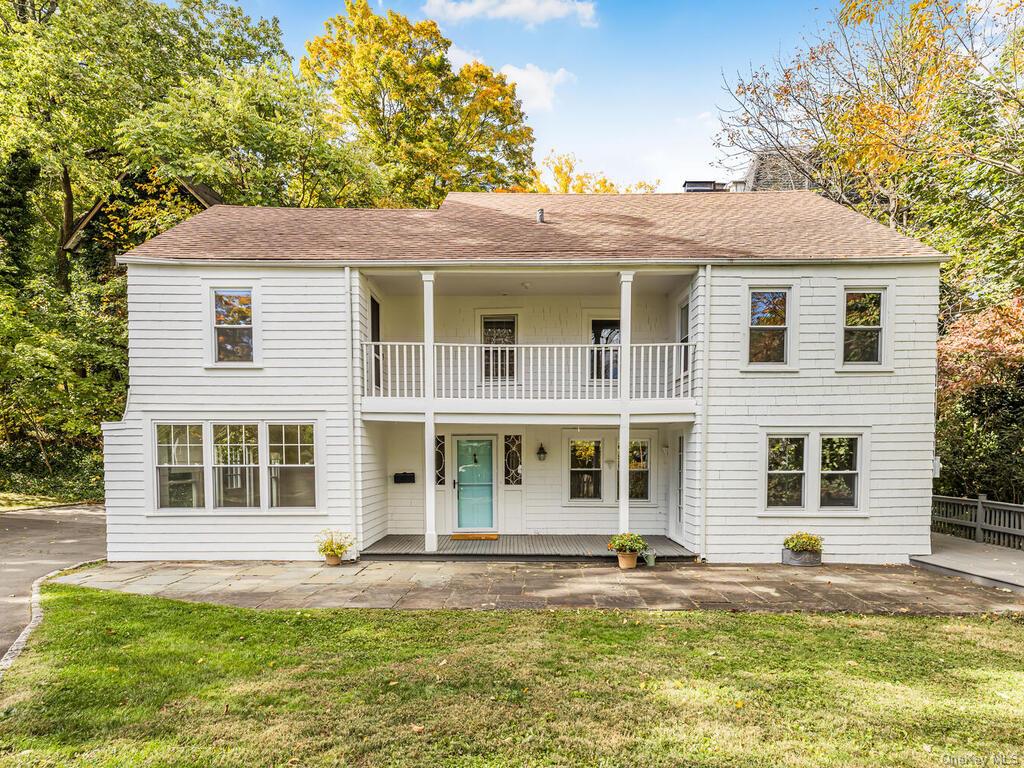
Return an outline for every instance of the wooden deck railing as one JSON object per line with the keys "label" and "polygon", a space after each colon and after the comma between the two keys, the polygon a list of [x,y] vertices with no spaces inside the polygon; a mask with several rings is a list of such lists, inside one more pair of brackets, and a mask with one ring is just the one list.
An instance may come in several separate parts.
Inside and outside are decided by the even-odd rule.
{"label": "wooden deck railing", "polygon": [[988,500],[984,493],[976,499],[933,495],[932,512],[932,531],[972,539],[979,542],[1018,549],[1024,549],[1024,506]]}
{"label": "wooden deck railing", "polygon": [[[621,350],[619,345],[555,344],[490,345],[439,343],[434,345],[434,395],[438,399],[587,400],[616,399],[620,397],[620,368]],[[693,397],[692,364],[695,358],[695,344],[658,343],[633,345],[630,396],[635,399],[668,399]],[[423,393],[423,343],[414,342],[375,342],[362,344],[364,395],[374,397],[421,397]]]}

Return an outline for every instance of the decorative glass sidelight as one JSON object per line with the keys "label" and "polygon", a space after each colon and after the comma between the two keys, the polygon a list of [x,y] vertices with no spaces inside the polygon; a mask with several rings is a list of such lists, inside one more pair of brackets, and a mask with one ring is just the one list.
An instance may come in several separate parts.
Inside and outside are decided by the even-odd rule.
{"label": "decorative glass sidelight", "polygon": [[522,486],[522,435],[504,435],[504,485],[509,486]]}
{"label": "decorative glass sidelight", "polygon": [[444,435],[435,435],[435,485],[442,488],[446,483],[446,440]]}

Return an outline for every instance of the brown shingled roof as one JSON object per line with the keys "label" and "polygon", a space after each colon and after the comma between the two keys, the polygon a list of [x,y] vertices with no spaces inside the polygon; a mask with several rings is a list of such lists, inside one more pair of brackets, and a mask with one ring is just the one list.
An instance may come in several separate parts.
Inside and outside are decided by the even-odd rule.
{"label": "brown shingled roof", "polygon": [[[704,195],[691,194],[579,195],[451,193],[438,210],[382,209],[309,209],[214,206],[129,252],[132,258],[239,260],[449,261],[454,260],[695,260],[752,259],[756,260],[859,259],[906,257],[943,258],[939,252],[810,191]],[[536,209],[543,207],[545,223],[536,223]]]}

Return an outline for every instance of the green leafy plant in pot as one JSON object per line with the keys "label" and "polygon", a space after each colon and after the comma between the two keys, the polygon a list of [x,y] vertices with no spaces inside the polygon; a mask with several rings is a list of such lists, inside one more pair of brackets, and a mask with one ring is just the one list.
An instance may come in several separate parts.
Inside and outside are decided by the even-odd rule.
{"label": "green leafy plant in pot", "polygon": [[638,554],[648,549],[647,543],[642,536],[632,533],[621,533],[611,537],[608,544],[608,550],[616,552],[620,569],[636,569]]}
{"label": "green leafy plant in pot", "polygon": [[355,545],[355,538],[352,534],[330,529],[324,529],[317,537],[318,551],[325,559],[326,566],[339,566],[345,554]]}
{"label": "green leafy plant in pot", "polygon": [[785,539],[782,560],[784,564],[798,566],[816,566],[821,564],[822,538],[814,534],[803,532],[796,532]]}

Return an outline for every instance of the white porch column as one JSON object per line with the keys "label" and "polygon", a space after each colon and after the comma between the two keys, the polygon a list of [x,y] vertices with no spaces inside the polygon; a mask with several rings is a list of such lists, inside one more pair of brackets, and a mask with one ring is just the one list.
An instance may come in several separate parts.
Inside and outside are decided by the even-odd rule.
{"label": "white porch column", "polygon": [[430,552],[437,552],[438,542],[436,519],[436,491],[434,479],[435,435],[434,406],[434,272],[421,272],[423,291],[423,397],[425,405],[424,414],[424,471],[423,475],[425,524],[425,551]]}
{"label": "white porch column", "polygon": [[618,463],[619,509],[619,532],[629,532],[629,448],[631,381],[631,317],[633,272],[620,272],[620,356],[619,363],[620,411]]}

